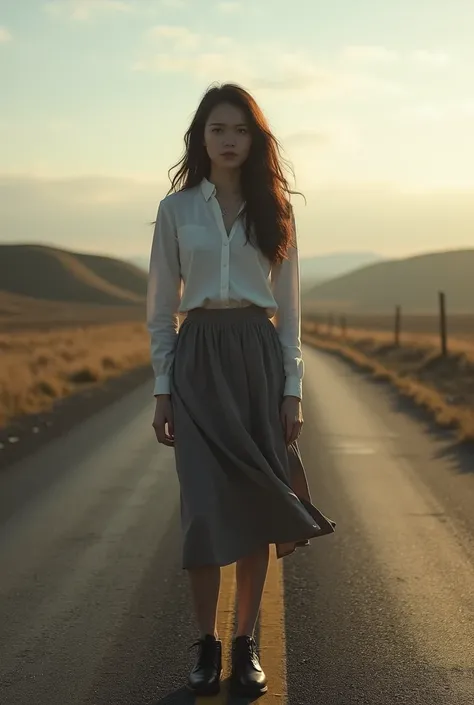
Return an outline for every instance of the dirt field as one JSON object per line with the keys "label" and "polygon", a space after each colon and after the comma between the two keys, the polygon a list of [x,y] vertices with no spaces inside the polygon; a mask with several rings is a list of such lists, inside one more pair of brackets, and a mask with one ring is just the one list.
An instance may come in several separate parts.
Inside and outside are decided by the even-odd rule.
{"label": "dirt field", "polygon": [[[0,429],[18,418],[50,410],[57,401],[91,388],[100,387],[101,383],[135,369],[149,365],[149,341],[145,325],[142,321],[86,323],[67,324],[62,314],[59,320],[41,320],[31,329],[32,322],[23,320],[0,330]],[[393,343],[392,318],[379,316],[353,318],[347,322],[355,324],[344,331],[335,323],[331,329],[321,320],[305,317],[303,321],[303,337],[307,342],[335,351],[368,368],[377,376],[389,379],[403,391],[431,410],[442,425],[460,428],[463,438],[474,437],[474,316],[460,316],[448,318],[448,357],[441,357],[437,318],[426,316],[405,318],[402,322],[401,345],[397,348]]]}
{"label": "dirt field", "polygon": [[[474,333],[470,327],[474,321],[474,317],[460,317],[452,319],[448,341],[448,355],[442,356],[439,336],[436,332],[437,321],[435,317],[422,317],[419,331],[408,332],[406,327],[400,338],[400,345],[395,346],[393,332],[388,329],[388,323],[384,331],[380,320],[378,329],[369,328],[375,323],[374,318],[358,320],[364,323],[363,327],[343,329],[339,326],[330,327],[325,323],[306,318],[303,322],[303,339],[308,343],[340,355],[364,369],[371,371],[376,378],[389,380],[404,394],[411,397],[421,406],[429,410],[440,425],[458,430],[460,438],[464,440],[474,440]],[[458,332],[455,336],[452,331],[454,326]]]}
{"label": "dirt field", "polygon": [[61,325],[43,330],[13,330],[0,332],[0,354],[2,362],[0,370],[0,429],[19,416],[33,414],[50,409],[56,401],[133,369],[145,365],[149,362],[148,336],[144,323],[135,322],[80,326],[66,326]]}
{"label": "dirt field", "polygon": [[87,326],[91,325],[130,322],[136,321],[141,322],[145,319],[145,306],[105,306],[37,300],[6,293],[0,291],[0,334],[12,331],[50,330],[60,327],[66,328]]}

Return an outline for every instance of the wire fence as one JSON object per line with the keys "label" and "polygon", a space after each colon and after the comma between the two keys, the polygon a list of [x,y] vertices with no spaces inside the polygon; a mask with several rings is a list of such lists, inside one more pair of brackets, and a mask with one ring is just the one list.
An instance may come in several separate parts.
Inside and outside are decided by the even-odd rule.
{"label": "wire fence", "polygon": [[450,337],[474,342],[474,314],[448,314],[448,304],[445,292],[439,291],[437,299],[437,312],[432,314],[420,314],[404,313],[403,307],[399,304],[395,304],[391,314],[372,314],[350,313],[329,311],[323,312],[320,307],[302,311],[305,324],[310,324],[314,333],[346,340],[352,331],[365,332],[375,331],[385,334],[393,346],[398,347],[403,344],[404,336],[410,337],[417,336],[432,339],[435,335],[441,356],[448,356]]}

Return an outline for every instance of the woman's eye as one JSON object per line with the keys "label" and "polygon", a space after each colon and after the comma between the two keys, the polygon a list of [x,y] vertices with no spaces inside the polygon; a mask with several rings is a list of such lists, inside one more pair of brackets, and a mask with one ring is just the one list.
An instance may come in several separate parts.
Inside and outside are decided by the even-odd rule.
{"label": "woman's eye", "polygon": [[239,130],[241,134],[247,134],[247,128],[240,128]]}
{"label": "woman's eye", "polygon": [[218,127],[214,127],[213,129],[212,127],[212,132],[216,133],[220,131],[222,129]]}

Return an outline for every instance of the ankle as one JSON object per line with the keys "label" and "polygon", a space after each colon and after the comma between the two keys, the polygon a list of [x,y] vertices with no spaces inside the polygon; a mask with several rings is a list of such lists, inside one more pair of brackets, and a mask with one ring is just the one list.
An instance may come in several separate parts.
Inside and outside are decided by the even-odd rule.
{"label": "ankle", "polygon": [[201,640],[203,640],[210,636],[214,638],[217,642],[220,639],[216,630],[212,631],[213,630],[209,631],[201,632],[200,637]]}

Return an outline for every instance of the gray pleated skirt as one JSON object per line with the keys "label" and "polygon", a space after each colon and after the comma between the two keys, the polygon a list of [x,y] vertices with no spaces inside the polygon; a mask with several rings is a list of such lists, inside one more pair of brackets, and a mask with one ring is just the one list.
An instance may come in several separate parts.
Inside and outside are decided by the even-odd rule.
{"label": "gray pleated skirt", "polygon": [[183,569],[210,565],[224,566],[256,551],[265,545],[275,544],[278,558],[293,553],[296,547],[308,545],[310,539],[334,532],[335,524],[312,505],[306,476],[297,443],[286,446],[280,416],[285,379],[281,346],[274,326],[263,308],[253,307],[230,309],[195,309],[189,312],[179,331],[171,378],[171,396],[174,414],[176,467],[180,486],[181,516],[183,539]]}

